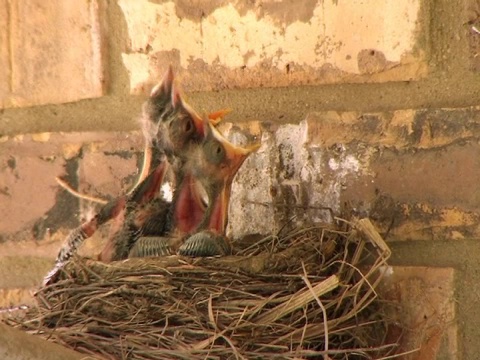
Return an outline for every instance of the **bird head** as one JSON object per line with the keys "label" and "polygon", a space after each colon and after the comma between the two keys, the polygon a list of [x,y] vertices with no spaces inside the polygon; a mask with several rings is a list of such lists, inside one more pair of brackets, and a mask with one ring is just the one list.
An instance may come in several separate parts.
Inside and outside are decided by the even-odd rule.
{"label": "bird head", "polygon": [[[224,234],[228,220],[228,210],[231,192],[232,182],[240,167],[251,153],[258,149],[258,144],[244,148],[233,144],[226,139],[211,123],[206,117],[203,122],[205,137],[197,152],[197,156],[192,158],[191,169],[194,178],[203,189],[206,199],[207,204],[204,217],[196,230],[210,230],[219,233]],[[201,193],[198,189],[196,193]]]}

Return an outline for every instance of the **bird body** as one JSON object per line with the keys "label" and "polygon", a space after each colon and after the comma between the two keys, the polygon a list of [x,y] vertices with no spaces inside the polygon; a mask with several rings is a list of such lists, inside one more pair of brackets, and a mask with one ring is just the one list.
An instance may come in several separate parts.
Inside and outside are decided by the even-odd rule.
{"label": "bird body", "polygon": [[[246,158],[256,147],[244,148],[235,146],[222,136],[215,126],[229,110],[221,110],[210,114],[203,118],[184,100],[174,82],[174,75],[170,66],[159,85],[155,86],[142,108],[141,126],[146,142],[145,161],[137,183],[132,191],[115,199],[102,207],[96,216],[71,232],[59,253],[55,267],[45,279],[45,283],[49,282],[82,242],[96,231],[98,227],[115,218],[118,224],[99,256],[99,260],[107,262],[133,257],[166,255],[176,253],[187,256],[205,256],[224,255],[230,252],[230,245],[225,233],[228,217],[228,208],[233,178]],[[175,188],[172,202],[160,198],[160,188],[166,179],[168,170],[173,174]]]}

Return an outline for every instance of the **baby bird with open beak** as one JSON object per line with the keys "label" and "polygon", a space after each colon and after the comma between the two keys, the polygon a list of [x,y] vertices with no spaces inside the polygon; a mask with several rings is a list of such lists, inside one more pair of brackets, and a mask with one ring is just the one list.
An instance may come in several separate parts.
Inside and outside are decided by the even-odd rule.
{"label": "baby bird with open beak", "polygon": [[181,255],[190,256],[205,256],[226,255],[232,250],[225,234],[228,218],[228,211],[232,182],[237,172],[250,153],[257,149],[259,145],[248,148],[238,147],[229,142],[206,118],[202,123],[202,133],[203,139],[200,144],[192,144],[184,150],[184,165],[176,171],[177,185],[172,205],[172,230],[168,237],[143,237],[136,242],[130,253],[130,257],[167,255],[177,252]]}
{"label": "baby bird with open beak", "polygon": [[[45,285],[53,280],[61,267],[68,261],[85,239],[93,235],[99,227],[112,219],[116,219],[117,229],[108,241],[98,258],[106,262],[125,258],[139,237],[157,235],[164,236],[172,231],[172,213],[181,213],[190,210],[192,215],[180,221],[178,228],[192,230],[201,220],[205,212],[205,206],[201,197],[194,188],[188,191],[176,189],[176,193],[190,193],[189,201],[183,197],[175,206],[159,197],[160,188],[165,179],[169,165],[173,165],[173,171],[177,180],[190,188],[189,181],[184,182],[184,165],[187,160],[190,147],[200,144],[204,139],[203,122],[193,109],[185,103],[175,88],[173,71],[170,67],[161,82],[153,89],[149,98],[143,107],[142,128],[146,143],[143,166],[137,181],[130,192],[115,199],[103,206],[95,216],[72,231],[67,237],[58,254],[55,266],[44,279]],[[208,115],[209,123],[216,124],[228,111],[222,110]],[[176,208],[184,209],[179,212]]]}
{"label": "baby bird with open beak", "polygon": [[252,152],[258,149],[259,145],[255,145],[248,148],[243,148],[232,144],[214,127],[205,119],[204,125],[205,138],[201,145],[193,150],[189,161],[185,167],[191,171],[192,178],[199,183],[205,192],[208,202],[203,218],[194,231],[177,250],[180,255],[193,256],[204,256],[225,255],[231,252],[229,243],[225,235],[226,228],[228,221],[228,214],[232,183],[240,167]]}
{"label": "baby bird with open beak", "polygon": [[[204,137],[203,120],[183,99],[173,83],[173,74],[169,68],[162,83],[153,90],[150,98],[144,106],[143,130],[152,148],[152,157],[150,163],[156,167],[170,165],[174,175],[177,190],[190,185],[185,181],[184,166],[191,148],[199,145]],[[140,238],[143,245],[144,252],[152,248],[151,244],[163,243],[155,240],[168,234],[177,222],[172,217],[173,208],[177,207],[157,197],[163,181],[157,182],[158,178],[149,179],[150,175],[138,187],[137,195],[126,205],[121,227],[110,239],[99,257],[100,260],[108,262],[125,258]],[[194,228],[203,216],[204,211],[202,206],[197,202],[201,199],[192,193],[196,200],[183,197],[179,203],[174,197],[173,203],[189,213],[187,217],[178,221],[178,227],[183,228]],[[216,124],[227,111],[218,111],[208,116],[207,122]],[[133,254],[139,254],[137,250],[133,250]]]}

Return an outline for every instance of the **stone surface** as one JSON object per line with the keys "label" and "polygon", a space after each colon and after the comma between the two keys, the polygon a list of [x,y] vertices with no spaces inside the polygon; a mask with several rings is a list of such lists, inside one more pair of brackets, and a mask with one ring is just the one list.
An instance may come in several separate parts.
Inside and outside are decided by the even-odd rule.
{"label": "stone surface", "polygon": [[155,83],[170,63],[181,73],[183,85],[190,90],[214,90],[239,87],[278,86],[346,82],[376,82],[418,79],[426,74],[425,53],[419,39],[428,29],[428,17],[422,18],[422,1],[412,0],[401,2],[392,0],[367,2],[359,1],[340,2],[331,0],[320,2],[313,0],[291,1],[287,0],[246,3],[242,1],[208,1],[200,3],[196,1],[167,1],[157,2],[129,0],[121,0],[119,4],[123,11],[130,39],[130,49],[121,56],[130,75],[130,83],[133,91],[141,91]]}
{"label": "stone surface", "polygon": [[240,170],[234,185],[230,218],[230,232],[239,237],[253,232],[268,233],[275,232],[291,219],[298,224],[330,220],[329,208],[337,215],[341,213],[344,204],[349,203],[357,215],[371,217],[382,232],[389,234],[388,240],[429,240],[470,238],[480,235],[478,206],[480,195],[476,181],[480,176],[480,144],[480,112],[475,108],[457,110],[417,111],[406,110],[372,114],[349,112],[330,112],[310,114],[307,119],[299,124],[277,125],[258,123],[243,130],[230,129],[231,133],[255,134],[262,126],[262,147],[252,155]]}
{"label": "stone surface", "polygon": [[459,336],[455,302],[455,270],[450,268],[404,267],[396,266],[390,269],[389,274],[384,281],[383,287],[380,291],[381,297],[389,301],[395,301],[395,306],[391,314],[399,326],[390,330],[389,338],[393,341],[401,335],[401,346],[397,353],[410,352],[400,358],[407,360],[429,360],[448,359],[452,360],[459,359]]}
{"label": "stone surface", "polygon": [[0,1],[0,23],[1,27],[0,34],[0,84],[0,107],[14,107],[69,102],[103,95],[103,76],[101,36],[97,1],[83,1],[73,2],[31,0],[33,1]]}

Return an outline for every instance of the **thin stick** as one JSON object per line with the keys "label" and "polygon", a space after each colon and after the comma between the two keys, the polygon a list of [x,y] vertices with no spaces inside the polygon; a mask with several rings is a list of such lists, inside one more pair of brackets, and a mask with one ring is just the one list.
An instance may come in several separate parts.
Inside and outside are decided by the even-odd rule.
{"label": "thin stick", "polygon": [[321,309],[322,311],[323,316],[324,334],[325,341],[324,348],[325,352],[328,352],[323,356],[325,360],[331,359],[330,358],[328,354],[329,344],[328,322],[326,310],[324,306],[315,292],[309,280],[308,281],[308,277],[305,266],[303,260],[302,262],[302,267],[304,274],[302,277],[303,280],[309,289],[312,295]]}
{"label": "thin stick", "polygon": [[150,167],[152,155],[152,150],[147,141],[145,144],[143,161],[141,169],[138,177],[135,184],[132,187],[128,192],[127,194],[131,194],[138,186],[147,176],[150,170]]}
{"label": "thin stick", "polygon": [[[131,194],[146,177],[150,169],[150,164],[152,155],[152,151],[147,142],[145,145],[143,161],[141,169],[138,177],[135,183],[128,192],[127,194]],[[55,177],[56,181],[61,187],[74,196],[81,199],[101,204],[106,204],[109,202],[104,199],[81,193],[72,188],[67,182],[63,180],[59,177]]]}
{"label": "thin stick", "polygon": [[420,349],[421,348],[417,348],[415,349],[403,352],[398,354],[391,355],[384,357],[376,359],[378,360],[388,360],[397,358],[402,357],[405,355],[408,355],[419,351]]}
{"label": "thin stick", "polygon": [[97,203],[102,204],[107,204],[108,201],[103,199],[85,194],[83,194],[75,190],[66,182],[60,178],[59,177],[55,177],[56,180],[59,185],[68,192],[74,196],[78,198]]}

